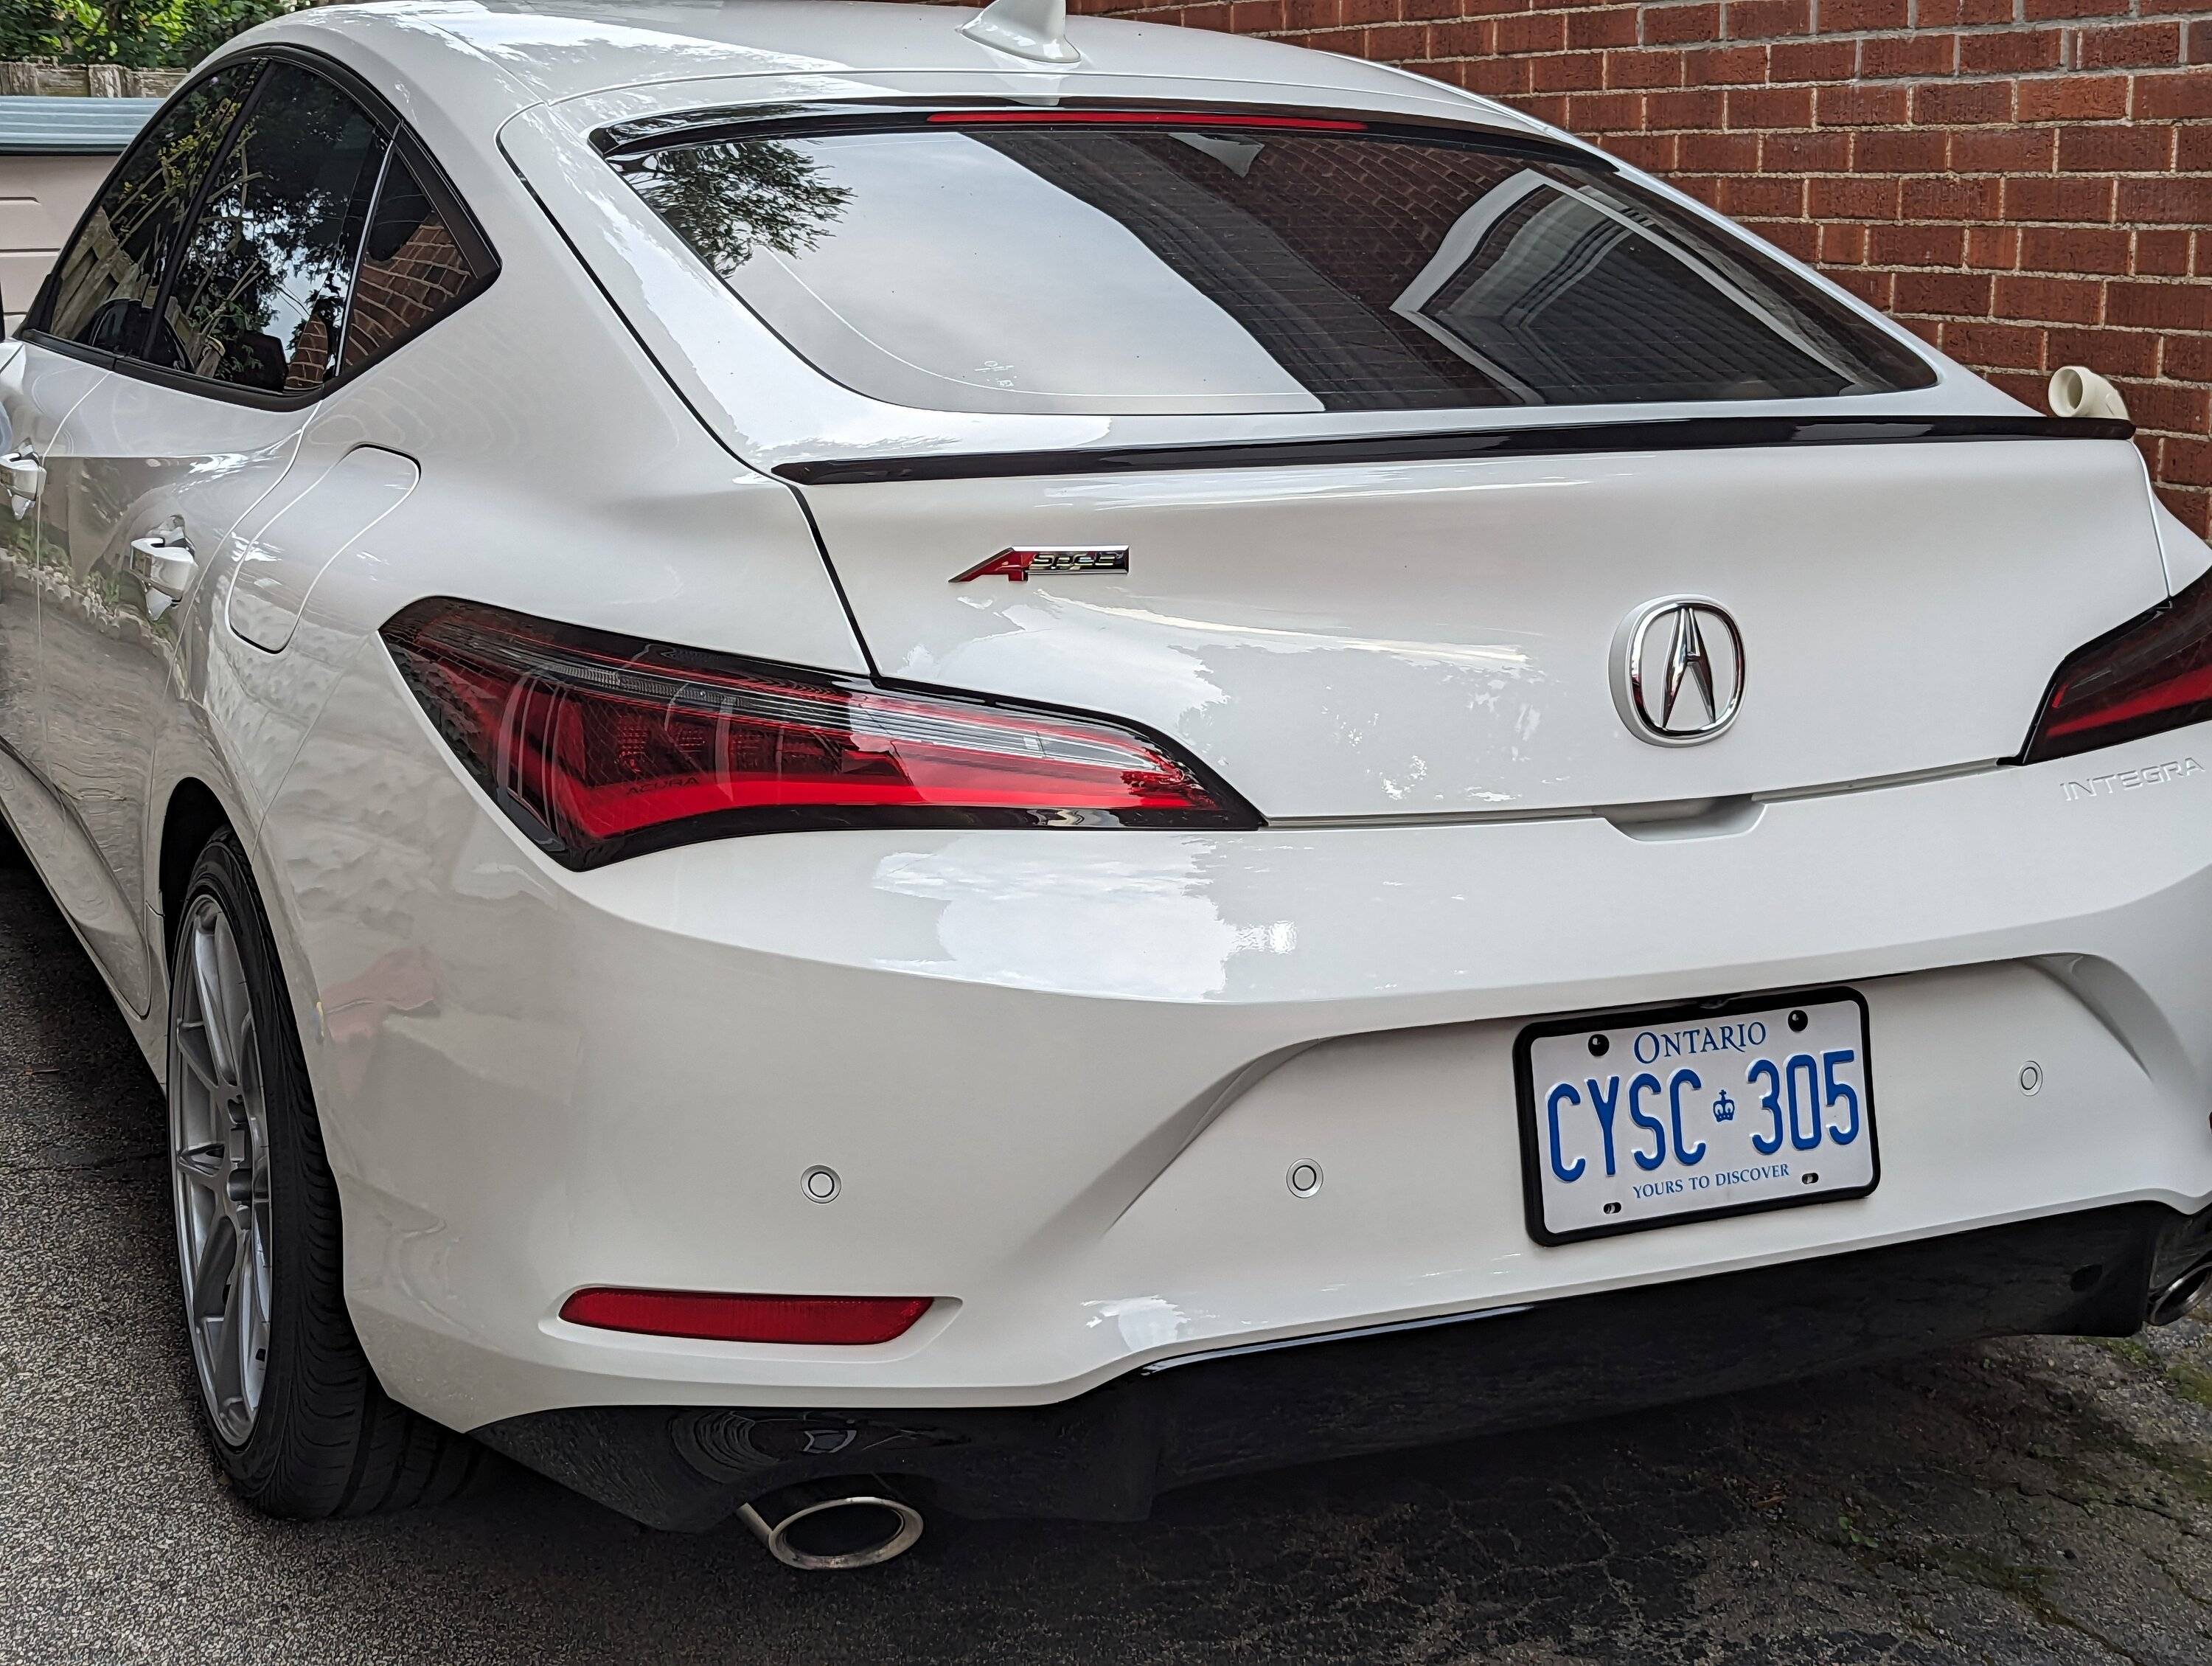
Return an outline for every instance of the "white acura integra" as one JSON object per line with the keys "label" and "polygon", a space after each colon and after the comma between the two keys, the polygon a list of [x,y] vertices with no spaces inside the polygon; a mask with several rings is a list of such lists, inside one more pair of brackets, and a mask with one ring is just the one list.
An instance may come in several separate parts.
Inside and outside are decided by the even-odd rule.
{"label": "white acura integra", "polygon": [[1580,1415],[1990,1333],[2124,1333],[2186,1306],[2212,1257],[2212,552],[2157,507],[2124,423],[2039,416],[1678,193],[1508,109],[1390,69],[1194,31],[1063,20],[1049,0],[945,9],[673,1],[639,5],[392,4],[313,13],[246,35],[196,76],[123,161],[5,352],[0,801],[167,1085],[185,1311],[214,1442],[243,1496],[295,1516],[371,1510],[450,1487],[482,1442],[661,1526],[746,1518],[798,1564],[878,1560],[912,1542],[926,1511],[1139,1517],[1159,1489],[1261,1466]]}

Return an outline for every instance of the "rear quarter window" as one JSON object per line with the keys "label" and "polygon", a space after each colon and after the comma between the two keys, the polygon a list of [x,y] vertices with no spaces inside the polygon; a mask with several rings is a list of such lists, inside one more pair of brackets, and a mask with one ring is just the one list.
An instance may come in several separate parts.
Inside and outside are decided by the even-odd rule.
{"label": "rear quarter window", "polygon": [[1927,362],[1765,252],[1575,154],[1431,136],[1217,125],[966,125],[950,114],[860,129],[669,143],[615,161],[635,190],[795,351],[834,380],[893,404],[971,410],[1259,413],[1828,398],[1931,385]]}

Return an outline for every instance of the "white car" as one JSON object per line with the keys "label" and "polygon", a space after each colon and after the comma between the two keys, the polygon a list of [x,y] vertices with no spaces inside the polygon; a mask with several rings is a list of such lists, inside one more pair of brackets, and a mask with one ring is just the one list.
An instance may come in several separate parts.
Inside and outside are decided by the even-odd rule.
{"label": "white car", "polygon": [[241,1497],[298,1517],[372,1510],[449,1488],[483,1443],[663,1527],[745,1518],[797,1565],[881,1560],[933,1512],[1135,1518],[1176,1484],[1745,1385],[1979,1335],[2126,1332],[2185,1308],[2212,1265],[2212,551],[2158,507],[2124,422],[2035,414],[1681,194],[1510,109],[1385,67],[1180,28],[1063,19],[1055,4],[545,3],[334,7],[253,31],[203,69],[123,160],[4,353],[0,801],[168,1090],[185,1307],[214,1443]]}

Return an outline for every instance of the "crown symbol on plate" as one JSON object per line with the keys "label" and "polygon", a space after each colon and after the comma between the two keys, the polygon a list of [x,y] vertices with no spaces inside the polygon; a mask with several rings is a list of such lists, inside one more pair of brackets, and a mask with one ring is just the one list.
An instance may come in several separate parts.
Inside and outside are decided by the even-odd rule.
{"label": "crown symbol on plate", "polygon": [[1723,1090],[1716,1096],[1711,1107],[1712,1114],[1716,1122],[1732,1122],[1735,1118],[1736,1107],[1735,1102]]}

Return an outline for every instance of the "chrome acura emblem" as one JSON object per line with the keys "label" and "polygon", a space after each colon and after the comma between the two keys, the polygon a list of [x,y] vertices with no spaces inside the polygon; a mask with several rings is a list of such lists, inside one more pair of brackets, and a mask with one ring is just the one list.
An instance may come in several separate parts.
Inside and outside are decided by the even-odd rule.
{"label": "chrome acura emblem", "polygon": [[1640,738],[1655,745],[1686,745],[1714,739],[1728,728],[1737,714],[1746,681],[1742,638],[1731,616],[1717,604],[1701,597],[1679,596],[1651,601],[1630,616],[1617,636],[1613,658],[1613,694],[1625,723]]}

